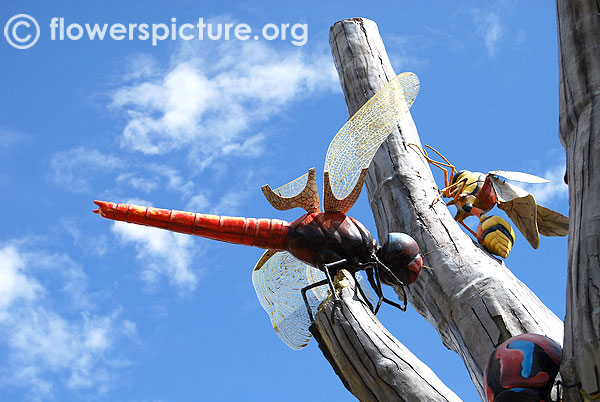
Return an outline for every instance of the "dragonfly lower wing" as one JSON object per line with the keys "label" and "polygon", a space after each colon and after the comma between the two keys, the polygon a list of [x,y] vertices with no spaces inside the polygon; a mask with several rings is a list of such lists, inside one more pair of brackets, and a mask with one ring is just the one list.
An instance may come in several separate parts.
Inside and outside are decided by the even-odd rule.
{"label": "dragonfly lower wing", "polygon": [[[308,344],[311,335],[308,329],[310,321],[301,293],[302,288],[326,278],[324,273],[300,261],[287,252],[275,252],[268,250],[259,261],[252,275],[252,279],[255,290],[261,304],[269,316],[273,327],[282,341],[295,350],[299,350]],[[328,293],[320,287],[316,287],[307,292],[307,296],[310,307],[315,310]]]}

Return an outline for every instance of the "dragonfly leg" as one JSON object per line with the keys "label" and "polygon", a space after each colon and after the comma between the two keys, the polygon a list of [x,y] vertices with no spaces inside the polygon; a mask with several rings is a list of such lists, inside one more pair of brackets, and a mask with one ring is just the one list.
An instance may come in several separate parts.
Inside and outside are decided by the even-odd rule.
{"label": "dragonfly leg", "polygon": [[323,280],[313,283],[301,289],[301,293],[310,319],[311,323],[315,320],[312,314],[312,310],[308,301],[306,293],[309,290],[315,287],[321,286],[327,284],[327,279],[323,279]]}
{"label": "dragonfly leg", "polygon": [[331,275],[331,270],[337,271],[339,269],[343,268],[347,263],[347,259],[341,259],[341,260],[331,263],[326,264],[322,264],[319,268],[325,272],[330,289],[333,297],[337,300],[338,298],[337,293],[336,295],[335,289]]}
{"label": "dragonfly leg", "polygon": [[365,302],[371,311],[373,311],[373,306],[370,302],[362,288],[362,287],[358,281],[356,281],[356,283],[358,290],[362,296]]}
{"label": "dragonfly leg", "polygon": [[[373,311],[376,315],[378,311],[382,302],[393,306],[405,312],[407,308],[407,297],[404,285],[399,279],[397,280],[398,284],[402,290],[403,294],[403,306],[388,299],[383,295],[383,292],[380,279],[379,270],[375,267],[375,275],[373,275],[373,271],[371,269],[367,270],[367,274],[368,280],[371,285],[375,291],[379,298],[377,305],[374,311]],[[384,266],[387,270],[388,268]]]}
{"label": "dragonfly leg", "polygon": [[404,283],[384,264],[381,261],[377,260],[378,264],[376,269],[375,267],[375,271],[377,278],[379,275],[379,268],[383,269],[384,271],[395,283],[398,286],[402,289],[403,297],[403,306],[400,305],[384,297],[383,296],[383,301],[393,306],[398,308],[403,311],[406,311],[407,307],[407,295]]}
{"label": "dragonfly leg", "polygon": [[376,307],[372,310],[375,315],[376,315],[380,307],[383,300],[383,294],[382,290],[381,283],[379,280],[379,276],[378,274],[376,275],[377,279],[377,281],[374,279],[373,268],[368,268],[370,269],[366,270],[368,280],[378,297],[378,301]]}

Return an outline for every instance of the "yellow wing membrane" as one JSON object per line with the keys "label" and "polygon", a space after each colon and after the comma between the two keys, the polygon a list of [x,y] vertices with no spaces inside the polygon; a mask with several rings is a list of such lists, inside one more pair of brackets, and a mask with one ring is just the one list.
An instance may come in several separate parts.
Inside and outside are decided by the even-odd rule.
{"label": "yellow wing membrane", "polygon": [[539,234],[547,236],[564,236],[568,234],[569,220],[566,216],[537,204],[534,197],[525,190],[513,185],[509,184],[495,176],[490,176],[494,188],[498,197],[498,206],[507,213],[507,214],[535,250],[539,247]]}
{"label": "yellow wing membrane", "polygon": [[418,93],[420,84],[418,78],[415,74],[407,72],[399,75],[389,82],[363,105],[347,122],[338,132],[331,142],[327,152],[324,171],[329,177],[333,199],[324,200],[324,208],[326,212],[347,212],[349,202],[342,206],[335,205],[335,199],[342,200],[353,193],[354,202],[358,196],[354,190],[356,186],[359,194],[365,175],[362,169],[367,169],[378,148],[403,116],[408,112]]}

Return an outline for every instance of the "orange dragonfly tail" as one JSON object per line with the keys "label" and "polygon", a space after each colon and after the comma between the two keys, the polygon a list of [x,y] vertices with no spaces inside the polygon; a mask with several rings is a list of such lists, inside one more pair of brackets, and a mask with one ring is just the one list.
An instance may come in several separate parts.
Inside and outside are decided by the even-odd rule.
{"label": "orange dragonfly tail", "polygon": [[230,243],[253,246],[266,249],[283,250],[284,242],[290,226],[289,222],[276,219],[265,219],[219,216],[139,206],[127,204],[98,201],[93,201],[100,208],[93,211],[105,218],[120,221],[164,229],[175,232],[189,234]]}

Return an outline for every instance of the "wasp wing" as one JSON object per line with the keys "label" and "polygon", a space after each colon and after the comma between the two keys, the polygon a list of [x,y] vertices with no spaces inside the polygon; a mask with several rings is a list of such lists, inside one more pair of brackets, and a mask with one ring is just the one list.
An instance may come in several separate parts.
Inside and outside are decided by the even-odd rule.
{"label": "wasp wing", "polygon": [[399,75],[389,82],[363,105],[347,122],[338,132],[330,143],[326,156],[325,167],[324,211],[329,212],[347,212],[358,197],[369,165],[376,151],[402,117],[407,114],[418,93],[420,84],[418,78],[415,74],[406,72]]}
{"label": "wasp wing", "polygon": [[[255,290],[261,304],[269,316],[273,327],[280,338],[292,349],[299,350],[308,344],[311,335],[308,329],[311,323],[301,293],[301,289],[312,283],[325,279],[325,274],[293,257],[290,253],[267,250],[260,259],[253,271],[252,279]],[[327,297],[328,292],[320,287],[316,287],[307,292],[307,298],[311,308],[316,309],[322,300]]]}
{"label": "wasp wing", "polygon": [[537,221],[539,233],[545,236],[564,236],[568,234],[569,228],[569,218],[555,211],[549,209],[542,206],[538,205],[537,210]]}
{"label": "wasp wing", "polygon": [[499,203],[499,207],[507,214],[535,250],[539,247],[539,234],[537,222],[537,204],[533,196],[526,191],[516,186],[509,184],[495,176],[489,175],[491,181],[496,193]]}
{"label": "wasp wing", "polygon": [[550,181],[546,179],[533,175],[527,173],[501,170],[492,171],[487,174],[500,176],[505,178],[509,180],[527,183],[538,184],[549,183]]}

